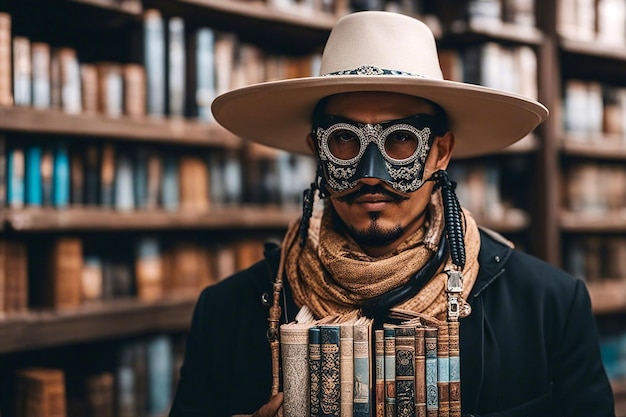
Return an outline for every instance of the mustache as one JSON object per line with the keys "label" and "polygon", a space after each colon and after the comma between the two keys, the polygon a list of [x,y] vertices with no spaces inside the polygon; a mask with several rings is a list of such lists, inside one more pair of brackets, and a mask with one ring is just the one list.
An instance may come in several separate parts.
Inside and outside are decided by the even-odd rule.
{"label": "mustache", "polygon": [[336,197],[336,200],[347,203],[351,204],[358,198],[367,195],[374,194],[378,194],[386,196],[394,202],[398,203],[409,198],[396,192],[390,190],[383,186],[379,184],[375,185],[369,185],[365,184],[353,191],[343,195]]}

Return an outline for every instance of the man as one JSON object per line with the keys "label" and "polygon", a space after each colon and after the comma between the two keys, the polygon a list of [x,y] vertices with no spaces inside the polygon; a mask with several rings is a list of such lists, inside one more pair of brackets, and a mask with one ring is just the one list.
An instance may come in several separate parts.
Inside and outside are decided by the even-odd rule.
{"label": "man", "polygon": [[[516,95],[472,85],[442,80],[433,33],[422,23],[410,17],[384,12],[360,12],[342,18],[332,31],[324,51],[321,76],[265,83],[229,92],[216,100],[212,109],[218,122],[242,137],[294,152],[312,152],[319,162],[316,180],[306,193],[302,219],[290,227],[278,254],[268,250],[268,259],[202,292],[197,304],[171,416],[225,416],[241,414],[273,415],[283,402],[282,394],[277,393],[277,364],[267,339],[274,340],[277,322],[289,322],[304,305],[318,317],[354,311],[373,317],[383,317],[394,307],[446,320],[460,320],[461,402],[463,416],[614,416],[612,393],[600,357],[597,335],[585,284],[558,269],[518,251],[499,235],[478,228],[470,213],[460,208],[445,170],[452,156],[480,155],[504,147],[525,136],[549,115],[543,105]],[[459,287],[457,310],[448,306],[452,281]],[[324,201],[324,208],[313,213],[315,190]]]}

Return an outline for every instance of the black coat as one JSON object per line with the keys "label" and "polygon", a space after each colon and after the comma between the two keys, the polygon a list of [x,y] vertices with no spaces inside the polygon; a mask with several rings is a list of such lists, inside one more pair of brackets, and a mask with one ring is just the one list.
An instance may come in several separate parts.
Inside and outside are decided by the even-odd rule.
{"label": "black coat", "polygon": [[[472,307],[471,315],[462,319],[460,328],[462,409],[464,415],[487,416],[562,416],[601,417],[614,416],[613,395],[600,358],[598,337],[589,297],[583,282],[544,262],[508,247],[486,232],[481,230],[480,271],[468,301]],[[179,383],[170,417],[226,416],[251,413],[267,401],[271,386],[271,363],[269,345],[266,338],[268,310],[272,281],[269,263],[263,261],[203,291],[196,306]],[[290,295],[289,288],[285,288],[286,314],[291,321],[298,310]]]}

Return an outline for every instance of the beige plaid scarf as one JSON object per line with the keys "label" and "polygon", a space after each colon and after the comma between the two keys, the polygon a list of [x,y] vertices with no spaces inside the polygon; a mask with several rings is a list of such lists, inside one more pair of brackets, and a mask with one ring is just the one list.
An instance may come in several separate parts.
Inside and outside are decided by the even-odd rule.
{"label": "beige plaid scarf", "polygon": [[[304,247],[299,244],[299,222],[295,222],[290,226],[283,242],[281,263],[279,273],[283,271],[293,290],[294,300],[299,307],[305,305],[319,318],[334,314],[344,314],[359,309],[363,302],[404,284],[435,254],[444,225],[443,210],[440,192],[435,192],[428,207],[428,217],[424,227],[411,236],[393,251],[381,257],[367,256],[353,239],[334,229],[332,220],[333,212],[330,204],[314,214],[309,225],[308,238]],[[452,263],[448,258],[443,267],[417,295],[396,307],[445,320],[447,305],[445,290],[447,275],[442,271]],[[463,210],[463,223],[465,236],[466,264],[463,271],[464,281],[463,297],[467,297],[475,281],[479,267],[477,258],[480,247],[480,239],[477,225],[469,212]]]}

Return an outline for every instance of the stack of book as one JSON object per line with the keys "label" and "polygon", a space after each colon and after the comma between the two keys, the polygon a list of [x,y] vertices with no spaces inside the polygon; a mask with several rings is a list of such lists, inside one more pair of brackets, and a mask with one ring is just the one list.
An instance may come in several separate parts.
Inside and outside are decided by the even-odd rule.
{"label": "stack of book", "polygon": [[281,324],[280,335],[285,417],[371,416],[392,417],[427,416],[460,416],[460,361],[458,339],[458,322],[447,322],[408,312],[394,312],[388,323],[375,323],[371,318],[334,316],[314,321],[305,306],[294,323]]}

